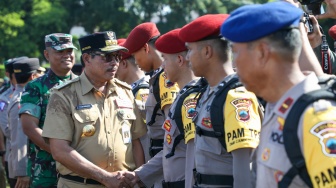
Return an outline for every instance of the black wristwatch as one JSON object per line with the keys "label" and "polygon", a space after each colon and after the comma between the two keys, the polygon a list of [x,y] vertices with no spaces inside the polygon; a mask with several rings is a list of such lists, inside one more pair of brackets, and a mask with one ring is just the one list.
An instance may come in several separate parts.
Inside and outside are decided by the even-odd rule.
{"label": "black wristwatch", "polygon": [[7,151],[0,151],[0,156],[4,156],[6,152]]}

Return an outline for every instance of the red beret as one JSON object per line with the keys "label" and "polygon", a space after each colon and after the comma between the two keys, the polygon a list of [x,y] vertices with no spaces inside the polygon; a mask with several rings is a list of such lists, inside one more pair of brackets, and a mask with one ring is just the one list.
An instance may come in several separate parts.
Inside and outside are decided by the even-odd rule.
{"label": "red beret", "polygon": [[137,26],[131,31],[123,45],[125,47],[128,49],[130,54],[131,54],[137,51],[147,43],[152,38],[160,35],[160,33],[157,28],[155,23],[149,22],[145,22],[147,23],[143,23]]}
{"label": "red beret", "polygon": [[168,32],[160,37],[155,43],[156,48],[161,52],[169,54],[173,54],[178,53],[184,51],[188,50],[187,49],[185,46],[185,43],[179,39],[179,31],[182,29],[178,28],[180,29],[175,29],[171,31]]}
{"label": "red beret", "polygon": [[336,39],[336,25],[332,26],[329,30],[328,33],[335,41]]}
{"label": "red beret", "polygon": [[[131,57],[131,54],[127,52],[122,51],[121,50],[122,60],[128,59],[127,58]],[[123,46],[123,45],[126,40],[125,38],[121,38],[117,40],[118,45]]]}
{"label": "red beret", "polygon": [[197,18],[188,24],[183,27],[179,33],[179,36],[182,41],[187,42],[194,42],[212,38],[217,37],[219,37],[220,32],[220,28],[223,22],[227,19],[229,15],[227,14],[208,14]]}
{"label": "red beret", "polygon": [[117,39],[118,46],[119,45],[121,45],[121,47],[126,40],[125,38],[119,38],[121,39]]}

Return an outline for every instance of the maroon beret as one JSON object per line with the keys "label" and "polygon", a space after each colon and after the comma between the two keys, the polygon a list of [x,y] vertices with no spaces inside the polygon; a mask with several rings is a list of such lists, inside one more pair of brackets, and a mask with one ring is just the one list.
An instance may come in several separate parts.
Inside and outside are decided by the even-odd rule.
{"label": "maroon beret", "polygon": [[[121,51],[122,59],[123,60],[127,59],[127,58],[131,57],[131,54],[127,52]],[[125,38],[119,38],[121,39],[117,39],[118,46],[119,45],[125,47],[123,45],[126,40]]]}
{"label": "maroon beret", "polygon": [[220,30],[220,28],[223,22],[227,19],[229,15],[227,14],[208,14],[197,18],[188,24],[183,27],[179,33],[179,36],[182,41],[187,42],[194,42],[208,39],[219,38]]}
{"label": "maroon beret", "polygon": [[121,45],[121,47],[126,40],[125,38],[119,38],[121,39],[117,39],[118,46],[119,45]]}
{"label": "maroon beret", "polygon": [[155,47],[161,52],[169,54],[173,54],[178,53],[184,51],[188,50],[187,49],[185,45],[185,42],[181,41],[179,37],[179,31],[182,29],[178,28],[180,29],[175,29],[171,31],[168,32],[160,37],[155,43]]}
{"label": "maroon beret", "polygon": [[328,34],[330,35],[332,39],[336,40],[336,25],[333,26],[329,29]]}
{"label": "maroon beret", "polygon": [[123,45],[125,47],[128,49],[130,54],[131,54],[137,51],[147,43],[152,38],[160,35],[160,33],[156,26],[156,24],[151,22],[147,22],[138,25],[131,31]]}

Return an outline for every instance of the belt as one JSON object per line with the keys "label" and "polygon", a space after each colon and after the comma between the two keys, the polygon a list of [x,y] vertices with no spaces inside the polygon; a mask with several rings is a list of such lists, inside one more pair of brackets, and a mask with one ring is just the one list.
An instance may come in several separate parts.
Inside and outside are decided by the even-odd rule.
{"label": "belt", "polygon": [[195,181],[197,184],[198,185],[202,184],[209,185],[217,185],[228,186],[232,186],[233,188],[233,176],[227,175],[213,175],[201,174],[197,172],[196,171],[195,177]]}
{"label": "belt", "polygon": [[162,139],[150,139],[150,146],[149,153],[151,157],[153,157],[163,149],[163,144],[164,140]]}
{"label": "belt", "polygon": [[60,175],[60,177],[65,179],[78,182],[84,184],[90,184],[97,185],[101,185],[101,183],[95,180],[91,179],[83,178],[78,176],[64,175]]}
{"label": "belt", "polygon": [[180,180],[182,181],[168,182],[162,181],[162,187],[165,188],[185,188],[185,180]]}
{"label": "belt", "polygon": [[163,144],[164,140],[162,139],[150,139],[151,147],[163,147]]}

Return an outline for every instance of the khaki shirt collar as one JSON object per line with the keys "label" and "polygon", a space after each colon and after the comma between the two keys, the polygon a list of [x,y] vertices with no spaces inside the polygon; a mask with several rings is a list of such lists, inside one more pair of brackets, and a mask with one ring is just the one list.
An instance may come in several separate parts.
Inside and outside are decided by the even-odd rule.
{"label": "khaki shirt collar", "polygon": [[[82,95],[84,95],[88,93],[93,89],[95,89],[94,87],[89,80],[84,71],[83,72],[80,76],[81,85],[82,91]],[[114,79],[110,80],[107,84],[107,87],[108,91],[107,96],[111,93],[112,93],[116,90],[115,87],[116,89],[116,84],[114,83]]]}

